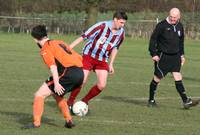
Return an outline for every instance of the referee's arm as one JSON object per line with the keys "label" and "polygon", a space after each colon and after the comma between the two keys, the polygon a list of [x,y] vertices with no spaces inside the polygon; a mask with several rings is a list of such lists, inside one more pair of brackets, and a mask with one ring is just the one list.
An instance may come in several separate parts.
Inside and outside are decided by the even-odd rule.
{"label": "referee's arm", "polygon": [[160,24],[158,24],[154,30],[151,36],[149,46],[149,50],[150,54],[152,57],[157,55],[157,45],[158,37],[160,33],[161,29]]}
{"label": "referee's arm", "polygon": [[180,48],[179,47],[180,51],[181,56],[184,56],[184,32],[183,25],[181,29],[182,33],[182,34],[180,38],[180,44],[179,46]]}

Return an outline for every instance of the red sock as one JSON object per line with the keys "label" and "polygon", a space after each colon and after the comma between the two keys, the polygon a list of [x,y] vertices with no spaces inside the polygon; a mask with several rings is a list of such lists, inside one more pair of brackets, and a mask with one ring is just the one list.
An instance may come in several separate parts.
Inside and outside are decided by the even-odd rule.
{"label": "red sock", "polygon": [[84,102],[88,104],[88,101],[99,94],[101,91],[97,86],[96,84],[95,86],[93,86],[87,94],[82,100]]}
{"label": "red sock", "polygon": [[67,102],[67,103],[69,106],[73,105],[75,99],[80,92],[81,88],[82,87],[77,87],[79,88],[74,89],[71,93]]}

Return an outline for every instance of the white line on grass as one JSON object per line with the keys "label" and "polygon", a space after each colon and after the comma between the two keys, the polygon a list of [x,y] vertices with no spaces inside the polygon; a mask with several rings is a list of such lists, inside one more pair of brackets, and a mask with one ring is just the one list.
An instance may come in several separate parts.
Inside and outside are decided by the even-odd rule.
{"label": "white line on grass", "polygon": [[[80,120],[84,122],[89,122],[101,124],[106,125],[106,124],[123,125],[136,126],[138,125],[145,126],[149,125],[147,126],[158,126],[158,124],[158,123],[156,123],[150,122],[150,123],[146,121],[125,121],[109,120],[102,120],[104,119],[98,120],[90,119],[86,117],[86,118],[87,119],[83,118]],[[190,127],[190,125],[182,124],[183,125],[174,123],[166,122],[168,123],[163,122],[161,123],[159,123],[159,127],[160,126],[167,127],[182,127],[187,128],[185,127]]]}
{"label": "white line on grass", "polygon": [[[33,102],[33,99],[29,99],[15,98],[0,98],[0,101],[15,102]],[[142,101],[146,100],[145,101],[149,99],[146,97],[135,97],[129,98],[123,97],[127,100],[138,100]],[[178,100],[181,98],[177,97],[160,97],[155,99],[159,100]],[[107,99],[100,98],[96,98],[96,99],[91,100],[97,102],[103,101],[106,101]],[[48,101],[52,102],[50,101],[56,101],[52,98],[48,98],[44,101],[48,102]],[[200,97],[192,97],[190,98],[200,99]]]}
{"label": "white line on grass", "polygon": [[[154,123],[150,122],[151,123],[144,121],[135,121],[130,119],[125,121],[119,120],[105,119],[99,118],[101,119],[97,119],[97,117],[91,116],[87,117],[82,117],[84,118],[77,117],[76,121],[87,123],[90,122],[90,123],[94,123],[104,125],[110,125],[117,126],[115,125],[123,126],[121,125],[136,126],[154,126],[158,125],[158,123]],[[29,99],[13,98],[0,98],[0,101],[13,102],[33,102],[33,99]],[[164,123],[159,123],[159,126],[168,127],[184,127],[186,128],[191,126],[186,124],[182,125],[174,123],[166,122],[168,123],[162,122]],[[163,100],[168,100],[170,99],[175,100],[180,99],[177,97],[161,97],[156,99]],[[138,97],[134,98],[134,97],[132,98],[128,98],[126,99],[133,100],[147,100],[147,98],[143,97]],[[48,116],[44,116],[47,118],[53,120],[60,120],[58,121],[64,120],[60,117],[55,119],[55,118]],[[97,98],[97,99],[92,100],[98,102],[100,102],[98,101],[107,100],[105,99]],[[20,116],[20,119],[24,119],[28,117],[22,116]],[[48,99],[45,101],[54,101],[54,99]],[[200,97],[192,97],[195,98],[200,98]]]}
{"label": "white line on grass", "polygon": [[[23,79],[10,79],[8,80],[4,79],[0,79],[0,82],[6,82],[4,81],[9,82],[42,82],[46,79],[43,80],[39,79],[25,79],[27,80]],[[108,84],[125,84],[138,85],[142,85],[149,86],[149,81],[148,83],[146,82],[136,82],[132,81],[128,82],[114,82],[110,81],[112,82],[108,82]],[[186,84],[185,86],[187,87],[194,88],[200,88],[200,85],[190,84]],[[163,86],[168,86],[173,87],[175,86],[174,83],[162,83],[158,85]]]}
{"label": "white line on grass", "polygon": [[[130,119],[125,121],[119,120],[111,120],[113,119],[108,120],[100,118],[101,119],[97,119],[97,117],[85,116],[87,117],[76,117],[75,121],[76,123],[83,122],[87,124],[89,123],[87,122],[94,124],[94,123],[103,125],[107,126],[108,125],[116,126],[117,125],[121,126],[123,125],[128,126],[126,125],[131,126],[138,126],[138,125],[143,127],[146,126],[156,126],[158,125],[158,123],[151,122],[145,121],[138,121],[130,120]],[[185,127],[183,128],[191,127],[190,125],[184,124],[180,125],[182,124],[171,123],[169,122],[161,122],[163,123],[159,123],[159,125],[159,126],[168,127]],[[45,118],[52,120],[59,121],[63,121],[63,118],[61,117],[57,117],[45,116]],[[20,119],[26,119],[29,117],[21,116],[20,115]],[[43,122],[42,124],[44,124]]]}

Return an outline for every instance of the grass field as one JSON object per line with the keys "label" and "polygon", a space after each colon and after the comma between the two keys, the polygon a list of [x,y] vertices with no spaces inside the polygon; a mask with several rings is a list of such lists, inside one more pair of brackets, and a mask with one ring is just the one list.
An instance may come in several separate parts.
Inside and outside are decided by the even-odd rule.
{"label": "grass field", "polygon": [[[54,134],[59,135],[63,134],[74,135],[199,135],[200,131],[199,125],[200,121],[200,106],[186,110],[182,109],[182,103],[175,89],[173,79],[170,73],[159,85],[156,97],[159,107],[157,108],[149,108],[146,106],[148,95],[148,86],[152,77],[153,69],[153,64],[147,50],[148,40],[126,38],[125,43],[121,46],[120,51],[115,63],[115,74],[109,77],[107,88],[97,97],[90,102],[89,107],[91,111],[90,115],[80,119],[74,115],[74,120],[77,126],[73,129],[63,129],[64,123],[62,116],[57,107],[55,102],[51,97],[46,100],[45,105],[45,111],[43,117],[42,125],[40,129],[32,130],[21,130],[20,127],[27,123],[31,122],[32,118],[32,103],[34,93],[41,84],[48,76],[48,71],[38,54],[39,49],[34,43],[30,35],[20,34],[10,34],[0,33],[0,135],[24,135],[31,134],[50,135]],[[196,98],[200,97],[200,59],[199,55],[200,49],[199,41],[186,41],[185,49],[186,53],[186,63],[183,67],[182,71],[184,78],[184,82],[188,95]],[[81,98],[95,82],[95,75],[91,74],[88,84],[82,90],[78,98]],[[52,38],[62,39],[69,43],[77,37],[74,36],[51,35]],[[81,53],[81,45],[75,49]]]}

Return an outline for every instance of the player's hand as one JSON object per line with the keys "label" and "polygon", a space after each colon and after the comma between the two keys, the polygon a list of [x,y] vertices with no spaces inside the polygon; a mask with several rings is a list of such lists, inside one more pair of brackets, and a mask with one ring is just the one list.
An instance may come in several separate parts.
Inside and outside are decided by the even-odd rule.
{"label": "player's hand", "polygon": [[114,68],[112,64],[110,65],[109,66],[109,72],[110,74],[114,74]]}
{"label": "player's hand", "polygon": [[181,65],[183,66],[185,62],[186,61],[184,56],[181,56]]}
{"label": "player's hand", "polygon": [[55,83],[57,84],[54,84],[54,88],[55,94],[56,92],[59,96],[60,95],[64,94],[65,90],[62,86],[63,85],[58,84],[60,83]]}
{"label": "player's hand", "polygon": [[69,46],[67,46],[67,50],[71,51],[73,49]]}
{"label": "player's hand", "polygon": [[67,50],[70,51],[72,50],[70,46],[67,46]]}
{"label": "player's hand", "polygon": [[152,59],[154,61],[158,62],[160,59],[160,57],[156,55],[157,56],[153,56]]}

